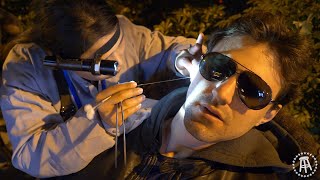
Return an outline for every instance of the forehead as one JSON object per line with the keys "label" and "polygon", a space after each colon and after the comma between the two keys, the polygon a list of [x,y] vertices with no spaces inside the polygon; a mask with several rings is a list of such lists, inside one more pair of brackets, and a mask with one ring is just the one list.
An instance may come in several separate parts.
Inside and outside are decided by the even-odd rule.
{"label": "forehead", "polygon": [[281,88],[280,73],[280,68],[272,52],[269,48],[267,44],[260,43],[256,43],[248,37],[244,36],[237,36],[235,37],[229,37],[222,40],[212,49],[212,52],[219,52],[224,54],[232,58],[236,61],[252,71],[263,79],[271,88],[273,93],[272,97],[275,98],[275,95],[277,95]]}

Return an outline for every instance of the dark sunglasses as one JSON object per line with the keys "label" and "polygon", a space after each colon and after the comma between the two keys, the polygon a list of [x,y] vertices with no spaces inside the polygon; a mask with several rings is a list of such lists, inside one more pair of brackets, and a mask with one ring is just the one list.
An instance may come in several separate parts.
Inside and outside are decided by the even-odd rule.
{"label": "dark sunglasses", "polygon": [[237,72],[237,64],[243,67],[247,70],[240,72],[237,81],[237,91],[240,98],[243,103],[249,108],[254,110],[258,110],[264,108],[270,103],[277,102],[272,100],[272,93],[271,89],[265,81],[260,78],[260,77],[231,58],[220,53],[214,52],[210,52],[202,57],[199,65],[199,69],[200,73],[206,80],[215,82],[218,81],[224,81],[226,80]]}

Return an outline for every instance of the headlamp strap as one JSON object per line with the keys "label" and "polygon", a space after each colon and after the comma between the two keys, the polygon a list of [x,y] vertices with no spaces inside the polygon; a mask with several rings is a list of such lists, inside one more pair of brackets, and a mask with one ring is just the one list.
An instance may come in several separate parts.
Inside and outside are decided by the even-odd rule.
{"label": "headlamp strap", "polygon": [[116,27],[117,28],[116,31],[110,40],[105,44],[98,50],[96,52],[97,55],[101,55],[107,52],[115,45],[118,40],[120,36],[120,29],[119,22]]}

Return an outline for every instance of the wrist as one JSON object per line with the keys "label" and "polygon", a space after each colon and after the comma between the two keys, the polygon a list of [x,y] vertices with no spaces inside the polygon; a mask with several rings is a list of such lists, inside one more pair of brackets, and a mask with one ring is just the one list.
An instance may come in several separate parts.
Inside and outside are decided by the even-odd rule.
{"label": "wrist", "polygon": [[109,124],[102,120],[102,123],[107,134],[109,134],[111,136],[116,137],[116,135],[120,136],[121,135],[123,131],[121,133],[120,129],[122,126],[119,127],[118,132],[117,132],[115,127],[110,126]]}

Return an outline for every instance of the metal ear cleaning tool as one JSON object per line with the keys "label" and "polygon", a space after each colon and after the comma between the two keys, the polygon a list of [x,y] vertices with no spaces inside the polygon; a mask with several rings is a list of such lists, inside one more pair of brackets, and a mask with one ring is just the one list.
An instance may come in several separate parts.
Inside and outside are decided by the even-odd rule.
{"label": "metal ear cleaning tool", "polygon": [[119,128],[118,121],[119,123],[118,118],[118,110],[120,107],[121,115],[121,119],[123,130],[123,142],[124,146],[123,144],[124,151],[123,149],[124,153],[124,165],[126,165],[126,144],[125,127],[126,129],[125,125],[124,118],[123,106],[122,101],[118,103],[116,107],[116,129],[115,146],[115,168],[117,168],[117,154],[118,138]]}
{"label": "metal ear cleaning tool", "polygon": [[[115,166],[117,169],[117,155],[118,145],[119,127],[118,123],[119,123],[118,113],[118,109],[120,108],[121,114],[121,120],[123,128],[123,132],[124,154],[124,165],[126,165],[126,135],[125,137],[126,132],[124,116],[123,107],[122,101],[117,104],[116,105],[116,125],[115,144]],[[86,113],[86,117],[91,120],[93,120],[95,113],[96,110],[104,103],[112,97],[110,96],[107,97],[99,102],[99,103],[92,107],[91,103],[84,106],[84,110]],[[149,85],[162,83],[176,81],[181,80],[190,79],[190,77],[182,77],[184,78],[179,78],[167,80],[152,82],[150,83],[140,84],[136,86],[139,87]]]}

